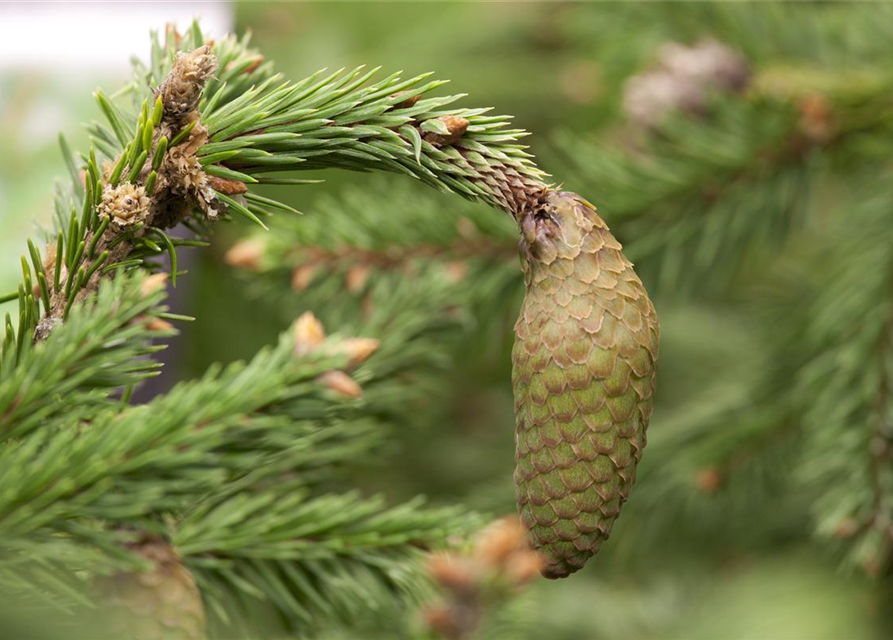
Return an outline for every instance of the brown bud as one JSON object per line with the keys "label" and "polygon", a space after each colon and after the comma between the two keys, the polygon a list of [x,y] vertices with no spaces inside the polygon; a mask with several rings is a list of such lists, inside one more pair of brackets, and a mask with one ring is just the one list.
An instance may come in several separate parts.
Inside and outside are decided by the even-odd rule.
{"label": "brown bud", "polygon": [[806,137],[815,142],[821,143],[826,142],[832,138],[834,133],[833,128],[831,110],[826,99],[819,94],[811,93],[803,97],[797,105],[800,115],[799,125]]}
{"label": "brown bud", "polygon": [[[243,75],[247,75],[257,69],[264,60],[264,57],[261,55],[257,55],[249,66],[245,68],[242,72]],[[235,67],[236,61],[234,60],[226,65],[226,70],[229,71]]]}
{"label": "brown bud", "polygon": [[475,547],[476,555],[481,563],[496,567],[502,566],[511,555],[518,551],[524,551],[526,547],[526,532],[518,519],[514,517],[508,517],[493,522],[480,533]]}
{"label": "brown bud", "polygon": [[259,269],[260,262],[265,252],[265,242],[256,238],[241,241],[231,247],[224,256],[224,261],[230,266],[246,268],[253,270]]}
{"label": "brown bud", "polygon": [[455,284],[461,282],[466,277],[468,270],[467,264],[463,261],[458,260],[447,263],[444,268],[446,277],[449,281]]}
{"label": "brown bud", "polygon": [[292,272],[291,286],[294,291],[305,291],[310,284],[317,270],[317,265],[311,263],[307,263],[294,268]]}
{"label": "brown bud", "polygon": [[695,486],[701,491],[707,494],[713,494],[721,488],[723,481],[720,471],[715,468],[706,468],[699,471],[695,479]]}
{"label": "brown bud", "polygon": [[211,175],[207,175],[206,178],[209,185],[216,191],[229,195],[246,193],[248,189],[246,184],[240,181],[232,179],[227,179]]}
{"label": "brown bud", "polygon": [[448,146],[454,144],[462,138],[469,125],[469,121],[461,116],[451,115],[446,115],[438,118],[445,126],[449,133],[445,134],[430,132],[423,133],[423,139],[436,147]]}
{"label": "brown bud", "polygon": [[141,296],[145,298],[154,292],[164,287],[169,275],[165,272],[159,272],[150,275],[144,278],[140,286],[140,290]]}
{"label": "brown bud", "polygon": [[337,346],[337,350],[347,354],[349,358],[348,367],[354,367],[364,362],[376,352],[380,346],[380,340],[369,338],[358,337],[345,339]]}
{"label": "brown bud", "polygon": [[473,564],[470,560],[453,554],[439,553],[431,556],[428,563],[428,572],[435,581],[445,588],[457,593],[468,593],[475,588],[477,580],[477,573]]}
{"label": "brown bud", "polygon": [[348,291],[352,293],[357,293],[364,289],[371,273],[371,269],[368,265],[362,264],[357,264],[349,268],[345,276],[345,283]]}
{"label": "brown bud", "polygon": [[179,50],[182,40],[182,36],[173,23],[165,23],[165,41],[166,45],[169,41],[169,37],[173,36],[173,42],[175,46],[175,50]]}
{"label": "brown bud", "polygon": [[320,376],[320,380],[328,389],[341,396],[346,398],[353,399],[360,398],[363,394],[363,389],[352,378],[342,371],[335,370],[327,372]]}
{"label": "brown bud", "polygon": [[836,526],[833,532],[834,537],[842,539],[848,539],[853,537],[860,531],[861,527],[857,520],[850,518],[842,521]]}
{"label": "brown bud", "polygon": [[532,551],[523,551],[511,555],[508,559],[506,563],[505,571],[510,580],[517,586],[521,586],[529,582],[541,574],[547,565],[545,558],[539,553]]}
{"label": "brown bud", "polygon": [[151,316],[145,324],[146,328],[152,331],[173,331],[175,328],[173,324],[163,319]]}
{"label": "brown bud", "polygon": [[253,61],[243,72],[244,75],[248,75],[254,71],[263,63],[264,59],[263,55],[257,55]]}
{"label": "brown bud", "polygon": [[[395,109],[401,109],[410,107],[417,103],[421,97],[421,94],[416,94],[405,99],[397,103],[392,107]],[[403,91],[399,91],[395,93],[390,96],[392,98],[398,98],[409,93],[409,91],[405,90]]]}
{"label": "brown bud", "polygon": [[722,486],[722,475],[719,470],[713,467],[700,470],[695,478],[695,486],[705,493],[716,493]]}
{"label": "brown bud", "polygon": [[312,312],[307,311],[300,316],[294,323],[295,349],[294,350],[295,355],[303,355],[314,350],[325,341],[325,331],[323,325],[315,316]]}

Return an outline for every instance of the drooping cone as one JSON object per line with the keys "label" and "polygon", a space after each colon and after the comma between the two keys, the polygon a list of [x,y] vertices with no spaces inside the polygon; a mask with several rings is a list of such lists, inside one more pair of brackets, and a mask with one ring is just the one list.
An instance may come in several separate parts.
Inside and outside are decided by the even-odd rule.
{"label": "drooping cone", "polygon": [[99,581],[98,590],[104,606],[100,612],[102,632],[102,638],[136,640],[205,640],[205,616],[200,592],[192,575],[182,563],[175,550],[167,543],[157,538],[137,544],[134,549],[154,564],[154,569],[140,573],[123,573],[103,578]]}
{"label": "drooping cone", "polygon": [[592,204],[571,192],[547,192],[517,217],[522,230],[521,248],[526,294],[515,329],[516,339],[513,351],[513,382],[516,412],[516,463],[515,479],[520,515],[534,546],[547,557],[546,578],[562,578],[581,568],[607,538],[635,479],[636,467],[646,442],[646,429],[651,412],[659,337],[658,318],[641,282]]}

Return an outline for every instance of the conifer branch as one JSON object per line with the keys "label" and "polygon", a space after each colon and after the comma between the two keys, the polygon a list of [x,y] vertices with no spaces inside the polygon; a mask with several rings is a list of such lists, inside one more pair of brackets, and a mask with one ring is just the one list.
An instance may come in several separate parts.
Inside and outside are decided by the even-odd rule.
{"label": "conifer branch", "polygon": [[163,349],[164,345],[152,345],[151,339],[172,335],[172,330],[158,319],[166,308],[158,305],[163,293],[149,281],[133,295],[131,279],[123,278],[109,286],[104,294],[74,308],[65,327],[58,330],[44,346],[36,348],[24,341],[22,351],[16,354],[10,345],[0,362],[0,441],[24,436],[48,422],[64,417],[76,423],[117,402],[112,393],[158,373],[137,360]]}
{"label": "conifer branch", "polygon": [[[296,627],[305,631],[336,619],[346,621],[370,608],[370,600],[383,607],[392,607],[395,594],[402,601],[419,602],[429,590],[418,569],[425,549],[443,546],[451,535],[468,533],[477,523],[474,517],[459,527],[461,509],[421,509],[421,500],[388,509],[380,498],[360,500],[355,494],[326,495],[311,499],[299,487],[283,486],[252,494],[244,494],[199,507],[184,520],[173,539],[208,597],[211,610],[230,622],[233,601],[269,600]],[[239,586],[247,583],[257,586],[257,592],[244,592]]]}
{"label": "conifer branch", "polygon": [[[271,287],[290,280],[292,289],[311,296],[313,290],[341,286],[350,294],[363,295],[378,277],[391,273],[413,274],[415,278],[436,273],[458,285],[501,273],[507,282],[517,282],[517,237],[513,224],[493,218],[488,210],[472,203],[460,204],[444,214],[441,198],[433,193],[420,193],[408,184],[394,180],[377,189],[347,189],[341,196],[322,198],[313,204],[313,212],[299,219],[284,219],[277,234],[256,233],[232,247],[225,256],[227,263],[268,280]],[[488,288],[483,297],[494,293]]]}
{"label": "conifer branch", "polygon": [[810,68],[769,67],[755,70],[747,94],[730,96],[712,96],[705,113],[668,113],[663,123],[635,145],[623,147],[561,132],[557,139],[571,183],[595,185],[600,192],[600,203],[611,215],[632,260],[642,263],[645,276],[678,293],[681,286],[710,282],[724,287],[753,254],[769,245],[777,246],[806,222],[803,196],[822,164],[813,159],[838,152],[891,128],[889,92],[893,79],[888,73],[834,75]]}
{"label": "conifer branch", "polygon": [[[177,282],[177,248],[202,242],[170,236],[166,230],[182,222],[201,237],[220,215],[239,215],[258,223],[269,213],[293,211],[289,206],[253,193],[253,184],[309,182],[278,176],[277,171],[318,168],[403,172],[435,187],[518,214],[546,191],[542,175],[518,141],[525,133],[483,109],[444,109],[461,96],[428,97],[441,83],[424,76],[403,80],[396,74],[375,82],[363,69],[283,83],[244,40],[226,39],[211,48],[196,26],[183,37],[169,29],[162,44],[155,38],[149,66],[137,64],[135,81],[110,98],[98,90],[95,97],[107,123],[88,125],[95,148],[76,157],[64,139],[59,140],[73,183],[56,189],[56,232],[44,253],[31,243],[19,289],[2,301],[19,300],[18,330],[7,316],[0,385],[0,425],[7,443],[0,451],[0,479],[8,488],[0,499],[0,566],[21,566],[24,555],[33,551],[38,562],[27,565],[37,589],[55,572],[78,579],[112,572],[111,585],[133,570],[148,570],[145,579],[193,569],[220,604],[245,589],[274,604],[292,621],[337,611],[347,577],[358,582],[354,595],[416,595],[422,588],[413,565],[421,549],[444,543],[460,519],[455,510],[421,510],[416,502],[389,510],[379,501],[317,492],[338,466],[378,445],[382,423],[405,409],[406,371],[444,362],[444,352],[421,342],[456,325],[455,317],[372,317],[390,341],[374,367],[355,369],[373,350],[369,341],[333,338],[306,346],[300,329],[249,363],[209,372],[201,381],[183,384],[146,405],[128,406],[129,390],[139,379],[157,373],[157,363],[133,359],[153,353],[148,341],[172,330],[158,293],[143,294],[129,272],[160,269],[156,259],[167,253]],[[263,506],[274,517],[232,527]],[[447,306],[444,290],[427,292],[425,304]],[[42,367],[50,374],[42,382],[27,379]],[[48,388],[67,391],[64,405]],[[147,280],[156,289],[163,276],[159,273]],[[78,350],[52,350],[78,341]],[[57,538],[65,542],[54,547],[38,545]],[[486,242],[471,254],[489,253]],[[121,105],[129,95],[136,109]]]}
{"label": "conifer branch", "polygon": [[[129,123],[126,116],[99,91],[96,97],[114,132],[114,137],[105,129],[93,125],[94,140],[110,154],[115,153],[115,137],[122,148],[101,171],[93,150],[83,158],[85,164],[83,184],[68,146],[62,138],[62,151],[75,180],[67,194],[57,194],[58,241],[48,247],[48,255],[42,260],[39,252],[30,244],[33,268],[40,287],[30,287],[31,269],[23,263],[25,279],[20,314],[20,336],[33,329],[35,339],[43,340],[67,317],[74,303],[83,300],[96,291],[103,276],[116,268],[128,269],[143,265],[147,257],[161,252],[161,248],[148,237],[149,232],[160,234],[176,266],[174,242],[161,230],[180,222],[195,209],[202,209],[210,219],[216,215],[212,195],[193,153],[203,140],[204,129],[194,127],[199,117],[196,107],[205,82],[216,68],[216,62],[205,45],[189,53],[178,54],[166,79],[153,95],[152,106],[146,97],[135,123]],[[188,128],[189,134],[170,149],[168,141],[176,138]],[[46,308],[42,318],[36,300],[38,290]],[[66,220],[65,209],[80,197],[80,207],[72,206],[70,216]],[[135,125],[135,133],[129,136],[125,133]]]}
{"label": "conifer branch", "polygon": [[878,575],[893,557],[893,475],[890,464],[893,435],[890,428],[891,398],[890,364],[893,351],[891,335],[893,300],[893,256],[884,232],[891,222],[889,176],[876,176],[874,171],[853,178],[853,189],[863,197],[859,207],[855,207],[829,243],[818,250],[817,263],[834,266],[828,270],[812,303],[807,340],[810,357],[797,374],[797,398],[802,409],[810,454],[801,468],[803,481],[817,482],[823,492],[813,507],[819,533],[850,541],[849,558],[872,575]]}
{"label": "conifer branch", "polygon": [[[208,598],[229,604],[246,583],[283,610],[285,617],[295,620],[328,615],[341,599],[346,571],[359,580],[351,591],[359,597],[416,596],[421,593],[416,566],[420,549],[443,544],[461,520],[455,510],[422,510],[416,502],[388,511],[380,499],[362,500],[354,495],[314,495],[319,486],[329,486],[339,467],[373,450],[380,444],[382,420],[394,412],[395,394],[389,377],[430,356],[399,344],[401,339],[414,340],[418,334],[394,331],[388,343],[389,358],[353,371],[377,349],[377,341],[325,336],[312,318],[300,321],[275,349],[262,351],[250,364],[211,370],[202,380],[183,384],[146,405],[125,408],[119,403],[92,405],[89,414],[68,413],[53,405],[38,416],[51,417],[59,429],[36,429],[29,414],[11,413],[10,432],[22,437],[0,448],[0,479],[7,488],[0,500],[0,570],[16,573],[0,585],[43,587],[50,574],[69,576],[76,570],[128,572],[149,569],[139,552],[144,535],[170,537],[203,586],[209,585]],[[94,308],[76,304],[69,321],[45,341],[29,347],[35,363],[89,325],[100,326],[96,313],[121,314],[125,328],[135,319],[145,328],[145,306],[158,305],[159,291],[145,299],[137,280],[123,276],[100,286]],[[23,561],[28,552],[45,564]],[[282,602],[283,587],[295,594]],[[117,330],[113,343],[129,333]],[[46,544],[58,535],[65,543]],[[94,339],[108,345],[108,334]],[[313,576],[325,568],[328,577]],[[308,583],[319,588],[308,595]]]}
{"label": "conifer branch", "polygon": [[134,81],[115,96],[130,94],[140,106],[132,115],[98,90],[95,96],[109,126],[93,122],[89,127],[94,144],[109,160],[102,169],[93,150],[83,156],[83,179],[64,137],[60,143],[74,183],[57,191],[56,212],[58,234],[44,257],[32,246],[33,270],[25,263],[22,290],[0,300],[20,299],[17,350],[30,331],[40,341],[65,319],[73,305],[95,291],[101,278],[117,269],[154,268],[152,259],[166,251],[176,265],[176,247],[190,241],[168,236],[163,230],[184,222],[202,233],[221,211],[242,216],[263,226],[262,217],[292,208],[251,192],[250,185],[261,183],[299,184],[306,181],[278,177],[277,172],[299,169],[340,168],[363,171],[383,170],[408,174],[438,188],[495,206],[515,215],[538,202],[548,188],[542,181],[544,176],[518,142],[527,132],[508,127],[508,117],[487,115],[488,109],[443,109],[463,96],[426,97],[444,82],[429,80],[429,74],[403,80],[398,73],[373,83],[374,70],[317,74],[296,83],[282,81],[243,40],[228,37],[211,49],[195,25],[184,37],[169,28],[162,45],[155,36],[150,67],[136,63]]}

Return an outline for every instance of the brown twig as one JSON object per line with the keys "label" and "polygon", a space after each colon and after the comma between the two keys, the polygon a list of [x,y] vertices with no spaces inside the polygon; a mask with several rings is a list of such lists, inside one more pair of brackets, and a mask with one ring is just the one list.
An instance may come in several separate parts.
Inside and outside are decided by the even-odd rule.
{"label": "brown twig", "polygon": [[[109,175],[103,175],[104,189],[98,211],[100,217],[107,216],[110,222],[101,237],[95,240],[95,231],[88,231],[83,244],[94,249],[84,259],[93,259],[107,252],[104,265],[112,265],[125,259],[136,244],[152,227],[167,228],[174,226],[197,209],[202,210],[211,220],[217,215],[214,193],[195,154],[207,139],[207,132],[199,121],[198,102],[206,81],[216,70],[217,60],[206,44],[191,52],[178,52],[170,73],[154,93],[162,99],[163,114],[145,158],[152,158],[160,138],[165,137],[170,141],[186,125],[196,122],[187,139],[181,144],[168,150],[156,173],[157,177],[151,194],[147,194],[145,184],[151,170],[151,163],[146,162],[135,179],[115,186],[109,185]],[[66,285],[51,289],[49,312],[37,323],[34,340],[43,340],[63,321],[71,294]],[[103,276],[102,269],[96,269],[75,294],[75,301],[83,300],[96,290]],[[74,279],[63,264],[61,284]]]}

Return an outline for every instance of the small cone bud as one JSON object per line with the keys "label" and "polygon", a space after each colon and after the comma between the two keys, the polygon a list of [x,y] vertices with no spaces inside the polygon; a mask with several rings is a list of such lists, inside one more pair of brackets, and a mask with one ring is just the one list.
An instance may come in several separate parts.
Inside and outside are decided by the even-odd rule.
{"label": "small cone bud", "polygon": [[695,480],[695,484],[698,489],[704,493],[709,494],[713,494],[721,488],[723,481],[722,473],[715,468],[707,468],[700,471],[697,475]]}
{"label": "small cone bud", "polygon": [[294,325],[295,346],[294,353],[299,356],[307,354],[314,350],[325,341],[325,331],[321,322],[317,319],[313,313],[308,311],[302,314],[296,321]]}
{"label": "small cone bud", "polygon": [[264,56],[258,55],[248,67],[244,70],[243,74],[248,75],[254,71],[262,64],[264,60]]}
{"label": "small cone bud", "polygon": [[151,317],[146,323],[146,328],[152,331],[173,331],[175,328],[173,324],[163,319],[155,317]]}
{"label": "small cone bud", "polygon": [[826,142],[832,138],[834,134],[831,110],[826,99],[822,96],[817,94],[808,94],[801,99],[797,105],[800,115],[799,125],[806,137],[815,142],[822,143]]}
{"label": "small cone bud", "polygon": [[345,276],[345,282],[347,290],[352,293],[357,293],[364,289],[368,281],[372,269],[367,265],[361,264],[352,266],[347,272]]}
{"label": "small cone bud", "polygon": [[246,184],[238,180],[221,178],[217,176],[207,175],[207,182],[216,191],[229,195],[246,193],[248,189]]}
{"label": "small cone bud", "polygon": [[445,134],[430,132],[424,132],[423,139],[436,147],[450,146],[460,140],[466,131],[469,125],[469,121],[461,116],[447,115],[438,118],[445,126],[449,133]]}
{"label": "small cone bud", "polygon": [[265,253],[265,243],[261,240],[256,238],[241,241],[236,244],[227,251],[224,257],[224,261],[230,266],[246,268],[256,271],[259,268],[261,260]]}
{"label": "small cone bud", "polygon": [[364,362],[376,352],[380,346],[380,341],[376,339],[359,337],[360,338],[349,338],[342,341],[338,347],[338,351],[342,351],[349,356],[348,367],[355,367]]}
{"label": "small cone bud", "polygon": [[[421,97],[421,94],[416,94],[405,99],[401,101],[394,105],[393,109],[401,109],[410,107],[417,103]],[[389,97],[398,98],[409,93],[409,91],[399,91]]]}
{"label": "small cone bud", "polygon": [[833,534],[836,538],[847,539],[854,537],[858,533],[861,528],[859,522],[854,519],[846,519],[839,523],[834,530]]}
{"label": "small cone bud", "polygon": [[504,518],[493,523],[481,532],[476,545],[476,555],[483,564],[501,568],[512,554],[526,549],[526,533],[517,518]]}
{"label": "small cone bud", "polygon": [[445,588],[457,593],[467,593],[475,590],[478,576],[473,564],[468,559],[452,554],[436,554],[431,557],[428,563],[428,572],[435,581]]}
{"label": "small cone bud", "polygon": [[346,398],[353,399],[360,398],[363,394],[362,388],[352,378],[342,371],[335,370],[324,373],[320,378],[321,382],[330,390],[339,395]]}
{"label": "small cone bud", "polygon": [[142,297],[144,298],[164,287],[168,278],[168,274],[165,271],[148,275],[142,282],[140,286],[140,292]]}
{"label": "small cone bud", "polygon": [[[243,75],[248,75],[258,68],[264,60],[264,56],[258,54],[249,66],[245,68],[242,72]],[[226,70],[228,71],[232,69],[236,65],[236,61],[232,61],[226,65]]]}
{"label": "small cone bud", "polygon": [[525,551],[516,553],[509,557],[506,564],[505,572],[512,582],[517,586],[521,586],[528,583],[539,575],[546,567],[546,562],[544,557],[540,554],[533,551]]}
{"label": "small cone bud", "polygon": [[308,263],[295,268],[292,273],[291,286],[294,291],[305,291],[310,284],[317,270],[317,266],[313,264]]}
{"label": "small cone bud", "polygon": [[174,44],[176,45],[176,50],[179,50],[182,40],[182,36],[176,28],[172,23],[165,23],[165,42],[167,45],[168,38],[173,37]]}
{"label": "small cone bud", "polygon": [[446,278],[455,285],[465,279],[468,271],[468,266],[464,261],[459,260],[455,261],[451,261],[444,266]]}

